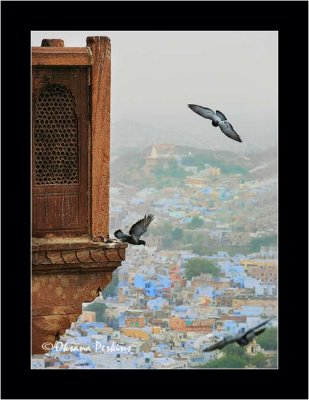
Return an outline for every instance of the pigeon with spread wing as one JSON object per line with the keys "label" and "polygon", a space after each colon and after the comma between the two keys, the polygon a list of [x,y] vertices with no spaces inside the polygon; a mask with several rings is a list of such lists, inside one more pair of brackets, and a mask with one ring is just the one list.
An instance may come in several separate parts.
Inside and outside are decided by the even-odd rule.
{"label": "pigeon with spread wing", "polygon": [[221,349],[227,345],[232,343],[235,342],[242,346],[248,345],[255,337],[265,331],[266,327],[265,325],[271,320],[269,318],[258,325],[248,330],[244,333],[239,333],[235,335],[231,335],[227,336],[218,342],[210,346],[203,350],[205,352],[209,352],[217,349]]}
{"label": "pigeon with spread wing", "polygon": [[146,232],[149,225],[155,217],[151,214],[149,214],[134,224],[132,226],[129,231],[129,235],[123,233],[120,229],[114,232],[115,237],[125,242],[135,245],[142,245],[143,243],[144,247],[146,243],[144,240],[140,240],[140,237]]}
{"label": "pigeon with spread wing", "polygon": [[243,142],[242,141],[240,137],[235,131],[232,126],[227,120],[227,119],[223,113],[217,110],[215,112],[212,110],[208,108],[193,104],[188,104],[188,107],[193,111],[203,117],[211,120],[214,127],[218,127],[219,126],[221,130],[225,135],[234,140],[239,142]]}

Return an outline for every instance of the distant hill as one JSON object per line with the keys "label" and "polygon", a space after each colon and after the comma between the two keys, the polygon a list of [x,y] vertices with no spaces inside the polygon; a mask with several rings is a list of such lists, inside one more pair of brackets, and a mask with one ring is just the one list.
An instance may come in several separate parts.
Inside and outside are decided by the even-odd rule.
{"label": "distant hill", "polygon": [[[172,151],[169,146],[158,146],[158,151],[163,151],[166,147],[176,155],[186,155],[202,161],[202,163],[208,163],[211,165],[221,164],[228,168],[228,166],[234,167],[236,166],[248,170],[249,175],[247,179],[255,179],[262,180],[266,177],[268,178],[277,176],[277,161],[275,149],[270,149],[245,156],[229,151],[217,151],[197,148],[190,146],[174,145]],[[120,182],[126,182],[128,177],[143,178],[143,168],[145,161],[145,157],[151,155],[152,144],[142,148],[132,147],[122,151],[119,156],[115,158],[111,165],[111,180],[113,184]]]}

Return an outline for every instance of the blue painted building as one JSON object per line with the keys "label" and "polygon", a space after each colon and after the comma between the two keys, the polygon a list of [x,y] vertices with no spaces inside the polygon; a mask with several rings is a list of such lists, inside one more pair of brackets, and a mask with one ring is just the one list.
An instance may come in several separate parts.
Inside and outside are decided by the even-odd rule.
{"label": "blue painted building", "polygon": [[156,297],[157,295],[157,285],[155,281],[150,281],[150,280],[145,282],[144,290],[147,296],[152,297]]}
{"label": "blue painted building", "polygon": [[145,279],[144,275],[136,274],[134,277],[134,286],[137,288],[144,289],[145,285]]}
{"label": "blue painted building", "polygon": [[155,311],[161,310],[164,305],[169,303],[166,301],[168,300],[161,298],[163,297],[157,297],[157,298],[147,301],[147,306],[150,310]]}

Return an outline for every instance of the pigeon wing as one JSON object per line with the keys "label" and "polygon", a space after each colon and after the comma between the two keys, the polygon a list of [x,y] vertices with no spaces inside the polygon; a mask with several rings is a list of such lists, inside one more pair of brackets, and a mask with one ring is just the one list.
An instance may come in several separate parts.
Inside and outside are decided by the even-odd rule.
{"label": "pigeon wing", "polygon": [[238,339],[236,340],[238,344],[242,346],[245,345],[246,345],[257,336],[264,332],[266,329],[265,325],[271,320],[269,319],[267,320],[266,320],[256,326],[252,328],[251,328],[244,333],[239,335]]}
{"label": "pigeon wing", "polygon": [[131,237],[125,234],[119,229],[120,230],[115,231],[114,234],[115,237],[121,240],[126,240],[130,238]]}
{"label": "pigeon wing", "polygon": [[234,342],[235,340],[236,339],[232,336],[226,336],[228,337],[224,338],[220,341],[210,346],[203,350],[204,352],[208,352],[213,351],[217,349],[221,349],[227,345]]}
{"label": "pigeon wing", "polygon": [[255,330],[254,330],[253,334],[255,335],[253,336],[257,336],[264,332],[266,329],[266,327],[262,327],[260,328],[259,328]]}
{"label": "pigeon wing", "polygon": [[220,120],[224,121],[227,120],[227,119],[223,113],[217,110],[216,109],[216,114],[220,119]]}
{"label": "pigeon wing", "polygon": [[146,232],[149,225],[152,221],[154,218],[155,217],[151,214],[150,213],[147,217],[145,214],[145,217],[134,224],[130,229],[129,233],[132,237],[133,236],[138,239]]}
{"label": "pigeon wing", "polygon": [[221,121],[220,119],[219,126],[220,128],[223,133],[230,138],[236,141],[241,142],[242,142],[241,138],[240,137],[235,131],[233,128],[233,126],[227,121]]}
{"label": "pigeon wing", "polygon": [[193,111],[203,117],[209,119],[213,121],[220,121],[220,120],[217,116],[214,111],[208,108],[193,104],[188,104],[188,107]]}
{"label": "pigeon wing", "polygon": [[249,329],[249,330],[246,331],[244,335],[247,335],[251,333],[251,332],[258,333],[256,334],[262,333],[262,331],[260,332],[259,333],[260,329],[261,328],[267,324],[271,319],[268,319],[266,320],[254,327]]}

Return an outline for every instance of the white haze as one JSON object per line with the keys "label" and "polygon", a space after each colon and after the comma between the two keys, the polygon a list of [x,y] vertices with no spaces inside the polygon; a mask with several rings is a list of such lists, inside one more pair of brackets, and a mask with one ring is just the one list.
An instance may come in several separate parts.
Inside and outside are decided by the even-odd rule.
{"label": "white haze", "polygon": [[[66,46],[86,46],[86,36],[107,36],[111,39],[112,51],[112,97],[111,107],[112,129],[117,129],[117,124],[123,126],[137,123],[142,133],[145,124],[145,146],[152,142],[166,138],[166,142],[182,143],[209,148],[237,151],[277,147],[278,75],[278,35],[276,31],[249,32],[245,31],[202,31],[198,32],[188,31],[167,32],[163,31],[119,31],[71,32],[47,31],[45,32],[32,32],[32,46],[40,46],[42,38],[63,38]],[[242,138],[244,143],[235,142],[229,139],[217,128],[212,127],[210,122],[195,114],[187,107],[187,103],[193,103],[222,111]],[[113,136],[112,145],[128,144],[130,140],[123,129]],[[134,143],[134,132],[131,139]]]}

